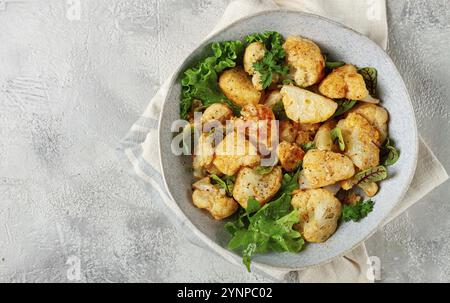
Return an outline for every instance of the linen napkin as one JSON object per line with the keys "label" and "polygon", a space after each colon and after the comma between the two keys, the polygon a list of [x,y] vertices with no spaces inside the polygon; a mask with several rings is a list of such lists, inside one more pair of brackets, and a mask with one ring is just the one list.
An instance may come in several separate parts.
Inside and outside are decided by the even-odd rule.
{"label": "linen napkin", "polygon": [[[277,9],[281,7],[320,15],[342,23],[367,36],[384,48],[387,48],[387,24],[385,0],[366,0],[362,1],[346,0],[238,0],[230,3],[220,21],[210,35],[227,25],[247,15],[267,10]],[[189,229],[188,222],[181,220],[183,216],[177,204],[169,198],[165,191],[160,171],[159,157],[155,149],[158,140],[157,127],[161,107],[167,93],[169,81],[167,80],[152,99],[143,115],[136,122],[122,141],[119,151],[132,175],[164,205],[166,209],[172,212],[168,217],[182,232]],[[371,261],[363,243],[351,252],[336,258],[327,264],[313,267],[297,272],[299,282],[372,282],[374,278]],[[403,199],[384,223],[386,224],[443,182],[448,179],[448,174],[420,137],[419,158],[419,163],[410,188]],[[232,263],[243,265],[232,254],[220,248],[210,240],[200,233],[184,233],[193,243],[213,250]],[[277,280],[283,279],[288,272],[268,266],[254,264],[254,268]]]}

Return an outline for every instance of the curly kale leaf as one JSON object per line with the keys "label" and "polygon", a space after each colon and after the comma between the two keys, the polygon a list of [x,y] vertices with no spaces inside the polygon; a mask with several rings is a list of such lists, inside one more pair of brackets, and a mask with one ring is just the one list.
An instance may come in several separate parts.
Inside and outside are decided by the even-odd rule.
{"label": "curly kale leaf", "polygon": [[189,113],[191,109],[194,100],[197,99],[206,107],[214,103],[224,103],[231,107],[235,114],[240,113],[240,107],[235,105],[229,100],[225,96],[220,89],[218,85],[218,75],[225,69],[235,67],[243,51],[243,43],[238,40],[234,41],[229,41],[218,43],[212,43],[211,47],[213,55],[206,58],[193,67],[186,70],[181,80],[182,90],[182,98],[180,106],[180,115],[182,119],[187,119]]}

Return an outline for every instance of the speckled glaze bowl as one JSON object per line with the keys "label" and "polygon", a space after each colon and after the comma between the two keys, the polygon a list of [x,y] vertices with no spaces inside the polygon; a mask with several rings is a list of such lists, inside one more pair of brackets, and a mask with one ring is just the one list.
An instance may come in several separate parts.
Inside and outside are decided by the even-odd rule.
{"label": "speckled glaze bowl", "polygon": [[318,44],[323,52],[328,54],[334,59],[340,60],[360,66],[374,66],[378,71],[378,92],[384,107],[390,112],[390,137],[394,139],[401,152],[400,159],[394,166],[388,167],[390,178],[382,182],[380,190],[374,199],[376,204],[372,213],[358,223],[349,222],[341,224],[334,235],[323,244],[308,244],[302,252],[297,254],[287,253],[278,254],[272,253],[256,256],[253,262],[273,268],[295,270],[325,263],[336,257],[344,254],[354,248],[375,232],[398,202],[403,198],[413,177],[416,165],[418,150],[418,137],[413,108],[403,81],[395,66],[387,54],[373,42],[366,37],[340,24],[318,16],[297,12],[281,10],[261,13],[240,20],[232,24],[211,37],[191,53],[178,69],[170,83],[170,88],[162,110],[159,128],[159,144],[161,164],[167,191],[180,208],[179,218],[190,234],[199,238],[212,249],[223,256],[240,261],[241,257],[237,254],[227,250],[226,246],[230,237],[224,229],[224,222],[214,220],[203,211],[193,206],[191,199],[192,174],[185,168],[191,164],[191,157],[175,156],[171,151],[171,142],[173,135],[170,131],[171,123],[179,118],[179,106],[181,89],[180,80],[183,71],[205,56],[211,42],[242,39],[248,34],[270,30],[278,31],[286,37],[290,35],[300,35],[311,39]]}

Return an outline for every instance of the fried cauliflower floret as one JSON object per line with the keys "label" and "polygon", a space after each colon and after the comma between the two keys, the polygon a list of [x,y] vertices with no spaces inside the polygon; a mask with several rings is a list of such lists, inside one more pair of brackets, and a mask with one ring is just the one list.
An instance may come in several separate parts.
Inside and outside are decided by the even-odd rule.
{"label": "fried cauliflower floret", "polygon": [[315,123],[313,124],[299,124],[299,129],[297,133],[296,141],[296,144],[300,145],[313,141],[314,138],[320,126],[320,123]]}
{"label": "fried cauliflower floret", "polygon": [[219,171],[226,175],[235,175],[242,166],[247,166],[252,167],[257,166],[260,162],[260,157],[257,153],[256,149],[243,135],[236,132],[232,132],[223,139],[215,149],[215,156],[213,163]]}
{"label": "fried cauliflower floret", "polygon": [[350,112],[359,114],[363,117],[379,132],[380,136],[380,142],[384,142],[387,137],[388,133],[388,122],[389,118],[387,110],[380,106],[373,104],[367,103],[363,103],[354,108]]}
{"label": "fried cauliflower floret", "polygon": [[284,141],[278,145],[277,151],[277,155],[279,159],[280,163],[284,170],[288,171],[292,171],[296,169],[303,158],[305,153],[298,145]]}
{"label": "fried cauliflower floret", "polygon": [[305,155],[303,159],[303,169],[299,179],[300,187],[306,189],[317,188],[333,184],[339,181],[351,178],[356,173],[352,161],[347,156],[329,151],[324,151],[316,149],[310,149]]}
{"label": "fried cauliflower floret", "polygon": [[272,171],[266,174],[259,174],[253,169],[246,167],[242,168],[239,172],[236,179],[233,190],[233,197],[242,207],[246,208],[248,199],[250,197],[254,197],[262,205],[269,201],[277,193],[281,186],[282,174],[281,167],[277,166],[272,169]]}
{"label": "fried cauliflower floret", "polygon": [[303,123],[319,123],[328,120],[333,115],[339,105],[332,100],[304,89],[290,85],[284,85],[281,90],[283,104],[288,118],[296,122]]}
{"label": "fried cauliflower floret", "polygon": [[194,173],[194,177],[199,178],[204,177],[204,170],[210,167],[212,163],[214,156],[214,137],[206,133],[204,133],[199,136],[198,142],[194,150],[193,165]]}
{"label": "fried cauliflower floret", "polygon": [[380,140],[380,136],[377,130],[362,116],[356,113],[349,113],[346,118],[339,121],[337,126],[341,129],[345,144],[345,156],[346,154],[361,171],[379,165],[379,155],[380,151],[378,146],[381,144]]}
{"label": "fried cauliflower floret", "polygon": [[302,235],[306,241],[318,243],[326,241],[336,230],[338,221],[341,215],[342,207],[340,202],[330,191],[323,189],[310,189],[308,190],[302,190],[298,191],[293,195],[291,203],[293,207],[299,211],[300,223],[295,226],[295,227]]}
{"label": "fried cauliflower floret", "polygon": [[231,118],[233,114],[232,110],[226,105],[224,104],[219,103],[215,103],[207,107],[203,113],[201,118],[201,122],[204,123],[211,121],[217,121],[221,123],[223,123]]}
{"label": "fried cauliflower floret", "polygon": [[[264,44],[260,42],[254,42],[249,44],[246,49],[244,54],[243,61],[244,68],[247,73],[252,77],[252,82],[254,87],[258,90],[263,90],[261,82],[261,74],[254,69],[253,64],[263,59],[266,51]],[[277,83],[280,77],[276,74],[273,75],[272,83]]]}
{"label": "fried cauliflower floret", "polygon": [[317,149],[322,150],[334,151],[338,151],[338,150],[332,139],[331,135],[331,131],[335,128],[336,124],[336,122],[332,120],[330,120],[321,125],[316,134],[314,138],[314,142]]}
{"label": "fried cauliflower floret", "polygon": [[271,90],[266,96],[264,100],[263,104],[271,108],[276,104],[281,101],[282,101],[282,94],[281,96],[280,90]]}
{"label": "fried cauliflower floret", "polygon": [[241,111],[241,116],[244,121],[244,124],[247,128],[246,133],[250,141],[259,147],[265,146],[266,147],[270,147],[272,144],[272,139],[276,139],[276,136],[278,136],[278,131],[274,128],[272,131],[272,122],[275,118],[274,114],[268,106],[261,104],[254,105],[250,104],[243,107]]}
{"label": "fried cauliflower floret", "polygon": [[258,104],[262,95],[262,93],[255,88],[252,83],[245,71],[241,68],[235,68],[226,70],[220,75],[219,80],[219,86],[227,98],[231,100],[235,104],[242,106],[249,104]]}
{"label": "fried cauliflower floret", "polygon": [[271,108],[265,105],[261,104],[253,105],[254,104],[250,104],[244,106],[241,111],[241,116],[247,121],[269,120],[274,120],[275,118],[274,114],[271,109]]}
{"label": "fried cauliflower floret", "polygon": [[253,64],[263,59],[266,51],[265,45],[261,42],[254,42],[252,43],[251,43],[246,47],[243,59],[243,63],[245,71],[250,75],[253,75],[255,71],[253,67]]}
{"label": "fried cauliflower floret", "polygon": [[279,137],[280,141],[285,141],[290,143],[294,143],[297,137],[298,130],[299,126],[298,123],[294,122],[290,120],[281,120],[283,121],[279,121]]}
{"label": "fried cauliflower floret", "polygon": [[286,53],[286,62],[290,69],[290,76],[296,83],[299,87],[308,87],[320,81],[323,77],[324,73],[325,61],[318,46],[313,42],[311,40],[296,36],[292,36],[287,38],[283,46]]}
{"label": "fried cauliflower floret", "polygon": [[365,84],[364,79],[357,71],[356,67],[347,63],[346,65],[335,69],[320,83],[319,88],[320,93],[328,97],[333,99],[337,99],[344,98],[352,100],[361,100],[366,98],[369,94]]}
{"label": "fried cauliflower floret", "polygon": [[193,203],[195,206],[201,209],[205,209],[210,212],[214,219],[221,220],[230,216],[238,210],[238,205],[234,199],[230,197],[227,197],[223,189],[220,189],[219,186],[211,184],[209,177],[206,177],[193,184],[193,188],[194,190],[192,195]]}

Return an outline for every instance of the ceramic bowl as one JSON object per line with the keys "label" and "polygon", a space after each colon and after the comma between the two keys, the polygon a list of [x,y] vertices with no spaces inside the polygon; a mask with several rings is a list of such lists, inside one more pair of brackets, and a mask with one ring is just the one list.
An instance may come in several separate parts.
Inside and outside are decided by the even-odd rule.
{"label": "ceramic bowl", "polygon": [[192,173],[185,169],[192,164],[189,156],[176,156],[171,151],[171,141],[174,135],[170,131],[171,123],[179,118],[179,108],[181,88],[180,81],[183,71],[195,64],[208,53],[210,42],[241,39],[249,34],[271,30],[280,32],[284,37],[291,35],[299,35],[310,39],[317,43],[323,52],[335,59],[351,63],[357,66],[374,66],[378,71],[378,92],[384,106],[390,113],[389,132],[401,152],[400,158],[396,165],[388,167],[390,178],[382,182],[379,192],[374,198],[375,204],[374,211],[358,223],[350,222],[340,224],[335,234],[323,244],[308,244],[304,250],[298,254],[286,253],[270,253],[256,256],[252,262],[274,268],[290,270],[304,269],[309,266],[325,263],[336,257],[344,254],[354,248],[374,233],[405,194],[414,174],[418,151],[418,137],[413,108],[402,78],[388,55],[370,39],[340,24],[318,16],[297,12],[280,10],[261,13],[237,21],[212,36],[192,52],[179,67],[171,80],[168,93],[162,111],[159,128],[159,151],[164,180],[169,194],[179,207],[179,218],[190,233],[198,237],[212,249],[223,256],[238,260],[242,258],[236,253],[228,251],[226,247],[230,237],[224,229],[224,221],[215,221],[204,211],[193,206],[191,196]]}

